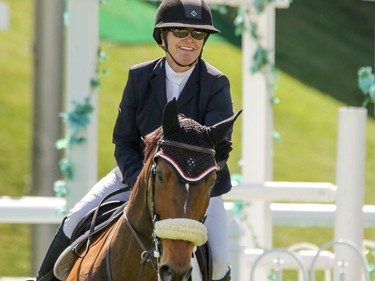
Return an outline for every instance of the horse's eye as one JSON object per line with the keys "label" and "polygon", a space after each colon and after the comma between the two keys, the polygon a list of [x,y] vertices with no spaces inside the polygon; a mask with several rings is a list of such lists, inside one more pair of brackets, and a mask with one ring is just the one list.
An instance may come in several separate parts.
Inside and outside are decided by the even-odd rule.
{"label": "horse's eye", "polygon": [[162,172],[158,172],[157,170],[156,175],[156,176],[159,182],[162,183],[163,183],[163,176]]}

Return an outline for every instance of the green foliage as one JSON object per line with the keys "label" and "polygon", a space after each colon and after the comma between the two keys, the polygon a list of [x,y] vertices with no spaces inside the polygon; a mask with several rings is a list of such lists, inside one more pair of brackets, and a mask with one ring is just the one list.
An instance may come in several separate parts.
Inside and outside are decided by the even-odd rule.
{"label": "green foliage", "polygon": [[251,72],[254,73],[261,71],[264,66],[270,63],[269,58],[269,52],[271,52],[263,47],[264,46],[258,45],[256,50],[253,56],[253,62],[254,62],[251,68]]}
{"label": "green foliage", "polygon": [[80,131],[88,125],[89,125],[90,121],[90,115],[91,113],[94,109],[92,105],[89,97],[87,97],[84,102],[83,104],[78,104],[80,103],[75,102],[75,108],[70,112],[65,112],[60,114],[63,119],[74,132],[78,132]]}
{"label": "green foliage", "polygon": [[[236,27],[235,28],[234,32],[236,36],[238,36],[242,35],[245,30],[244,27],[244,13],[242,9],[238,7],[237,11],[237,15],[234,20],[232,24]],[[251,27],[252,32],[251,33],[254,38],[256,37],[256,27],[258,27],[254,24],[252,24],[252,29]]]}
{"label": "green foliage", "polygon": [[276,0],[254,0],[254,6],[257,12],[260,13],[264,12],[264,11],[267,6],[268,5],[274,2]]}
{"label": "green foliage", "polygon": [[361,67],[358,71],[358,85],[360,89],[365,96],[365,99],[362,105],[366,108],[369,102],[374,102],[375,100],[375,76],[372,72],[372,67]]}

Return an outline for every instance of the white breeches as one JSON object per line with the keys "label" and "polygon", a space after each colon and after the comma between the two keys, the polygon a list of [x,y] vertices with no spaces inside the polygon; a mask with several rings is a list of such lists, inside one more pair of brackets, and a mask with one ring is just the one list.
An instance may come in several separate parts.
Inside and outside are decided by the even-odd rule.
{"label": "white breeches", "polygon": [[[228,269],[229,261],[228,263],[227,234],[227,218],[222,197],[218,196],[210,199],[209,205],[206,213],[207,217],[204,223],[206,225],[208,232],[208,239],[211,248],[213,261],[213,280],[218,280],[225,276]],[[70,238],[76,226],[87,213],[98,205],[101,200],[108,194],[123,187],[121,171],[116,167],[96,184],[94,186],[70,211],[64,223],[63,229],[66,236]],[[112,196],[109,200],[113,200],[128,201],[131,191]]]}

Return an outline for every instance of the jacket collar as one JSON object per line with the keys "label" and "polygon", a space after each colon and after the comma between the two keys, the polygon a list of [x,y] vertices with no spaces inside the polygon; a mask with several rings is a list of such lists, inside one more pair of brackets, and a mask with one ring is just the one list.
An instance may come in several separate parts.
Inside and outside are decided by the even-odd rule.
{"label": "jacket collar", "polygon": [[199,88],[200,74],[199,76],[200,70],[200,64],[201,60],[199,59],[185,86],[180,95],[178,100],[177,101],[177,108],[180,108],[185,104],[192,98],[198,94],[199,92]]}
{"label": "jacket collar", "polygon": [[[167,103],[166,92],[166,77],[165,68],[166,58],[164,57],[157,61],[153,70],[154,76],[151,81],[152,92],[160,107],[162,111]],[[179,99],[177,101],[177,108],[179,109],[185,104],[193,97],[199,92],[199,86],[200,74],[199,76],[201,65],[201,59],[199,59],[183,90],[180,95]]]}

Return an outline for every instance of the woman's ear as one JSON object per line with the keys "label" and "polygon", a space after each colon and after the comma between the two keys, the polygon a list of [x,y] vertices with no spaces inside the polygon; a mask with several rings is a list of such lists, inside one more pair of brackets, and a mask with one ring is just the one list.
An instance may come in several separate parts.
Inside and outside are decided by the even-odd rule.
{"label": "woman's ear", "polygon": [[162,29],[161,32],[161,39],[162,43],[158,45],[165,51],[167,51],[167,47],[166,49],[167,43],[166,45],[167,35],[168,31],[167,31],[164,29]]}
{"label": "woman's ear", "polygon": [[165,40],[162,40],[162,44],[158,45],[165,51],[166,51],[166,47],[164,41]]}

